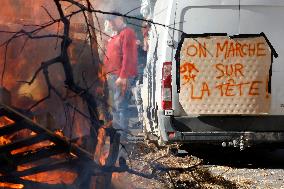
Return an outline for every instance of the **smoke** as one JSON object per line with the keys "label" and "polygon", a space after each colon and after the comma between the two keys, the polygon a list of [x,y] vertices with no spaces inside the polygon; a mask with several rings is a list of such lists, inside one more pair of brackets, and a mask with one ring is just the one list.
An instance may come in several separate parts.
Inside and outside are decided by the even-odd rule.
{"label": "smoke", "polygon": [[[31,79],[36,69],[40,67],[41,63],[54,57],[60,52],[60,44],[54,39],[27,40],[24,38],[20,38],[11,42],[8,47],[5,72],[3,84],[12,94],[12,105],[22,109],[26,109],[31,106],[37,101],[45,97],[48,93],[46,84],[43,76],[41,73],[32,85],[24,84],[18,81],[27,81]],[[43,8],[44,6],[48,10],[52,17],[57,18],[58,14],[54,5],[53,1],[47,0],[1,0],[0,15],[0,30],[5,31],[18,31],[23,28],[29,30],[34,27],[22,25],[41,24],[50,21],[50,17]],[[81,16],[74,16],[71,20],[71,29],[76,32],[72,32],[73,43],[70,49],[70,57],[73,64],[74,73],[76,82],[83,86],[93,84],[95,67],[91,64],[92,60],[90,50],[84,46],[84,42],[86,35],[84,24]],[[93,2],[94,8],[98,10],[109,11],[115,10],[123,14],[130,12],[129,15],[139,15],[140,8],[141,4],[140,0],[97,0]],[[70,131],[71,126],[67,126],[66,119],[64,115],[65,110],[63,104],[60,99],[53,94],[50,99],[33,110],[39,114],[51,113],[56,121],[55,129],[66,129]],[[66,94],[66,90],[64,86],[64,75],[61,67],[54,65],[48,70],[53,84],[62,94]],[[81,115],[74,115],[79,121],[69,121],[70,124],[81,125],[81,127],[73,130],[70,135],[74,135],[74,137],[85,135],[88,131],[88,122],[82,120]],[[5,46],[0,49],[0,73],[2,73],[4,68],[5,50]],[[59,28],[55,25],[37,34],[45,34],[56,33]],[[80,109],[84,112],[86,110],[84,105],[78,99],[74,98],[71,102],[79,105]],[[3,33],[0,37],[1,44],[14,34]],[[104,15],[98,15],[101,29],[104,30]],[[100,51],[104,51],[105,41],[99,41]],[[67,12],[72,12],[75,8],[74,6],[64,10]],[[82,76],[84,75],[86,81],[83,81]],[[94,18],[96,24],[98,29],[98,24]],[[103,55],[100,60],[104,60]],[[93,89],[95,95],[97,91]],[[63,30],[61,25],[60,31]]]}
{"label": "smoke", "polygon": [[[5,53],[5,44],[0,50],[0,73],[3,73],[5,58],[6,62],[5,74],[3,81],[3,86],[11,92],[12,98],[12,105],[17,108],[22,109],[27,109],[43,98],[48,94],[47,86],[42,73],[37,78],[31,86],[18,81],[29,81],[40,66],[42,62],[55,57],[60,53],[60,40],[52,39],[39,39],[33,40],[22,37],[14,40],[9,44],[7,53]],[[53,1],[47,0],[1,0],[2,6],[0,8],[0,31],[17,31],[24,29],[28,31],[36,27],[32,26],[25,26],[23,25],[42,24],[50,21],[50,17],[42,7],[45,7],[54,18],[58,17]],[[71,110],[67,110],[63,102],[53,93],[49,99],[32,110],[35,115],[40,115],[51,114],[56,123],[49,127],[52,129],[64,129],[71,138],[81,137],[88,134],[89,130],[89,122],[80,115]],[[95,67],[92,63],[92,59],[89,47],[85,45],[86,34],[82,29],[84,26],[83,19],[78,16],[74,16],[71,21],[71,27],[72,31],[77,31],[72,33],[73,42],[70,48],[70,57],[73,64],[75,82],[83,86],[93,84]],[[63,96],[68,92],[64,85],[64,75],[61,65],[53,65],[48,70],[53,85]],[[88,112],[79,97],[74,97],[69,101],[75,105],[83,112]],[[36,35],[51,34],[57,34],[58,26],[56,23],[54,26],[50,27]],[[0,43],[3,43],[14,35],[10,33],[3,33],[0,37]],[[73,116],[67,122],[66,112]],[[62,26],[59,26],[59,33],[62,32]],[[85,81],[83,81],[82,76],[84,72]],[[73,11],[72,8],[65,11]]]}
{"label": "smoke", "polygon": [[106,1],[100,1],[102,2],[97,5],[99,6],[96,6],[96,9],[107,11],[112,11],[114,10],[123,14],[130,12],[129,15],[138,15],[140,11],[141,1],[142,0],[108,0]]}

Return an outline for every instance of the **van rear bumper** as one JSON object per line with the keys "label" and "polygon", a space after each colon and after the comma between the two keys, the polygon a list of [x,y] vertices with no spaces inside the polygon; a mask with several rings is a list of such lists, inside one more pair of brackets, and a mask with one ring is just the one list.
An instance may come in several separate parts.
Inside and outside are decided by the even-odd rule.
{"label": "van rear bumper", "polygon": [[159,118],[159,123],[162,139],[164,142],[169,144],[174,143],[201,143],[214,144],[228,146],[240,147],[243,145],[247,147],[259,144],[284,143],[284,116],[213,116],[189,117],[179,117],[160,115]]}

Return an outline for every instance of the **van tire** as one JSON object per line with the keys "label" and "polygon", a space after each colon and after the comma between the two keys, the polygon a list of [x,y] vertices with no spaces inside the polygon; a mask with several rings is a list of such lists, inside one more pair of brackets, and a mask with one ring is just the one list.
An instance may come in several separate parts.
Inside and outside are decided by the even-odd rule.
{"label": "van tire", "polygon": [[177,156],[178,154],[178,148],[177,147],[169,146],[167,148],[167,154],[170,155]]}

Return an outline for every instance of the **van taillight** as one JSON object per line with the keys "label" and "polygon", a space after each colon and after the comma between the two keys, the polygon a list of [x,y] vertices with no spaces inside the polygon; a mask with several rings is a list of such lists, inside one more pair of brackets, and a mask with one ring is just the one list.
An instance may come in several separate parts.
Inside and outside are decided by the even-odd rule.
{"label": "van taillight", "polygon": [[162,79],[162,107],[164,110],[168,110],[172,109],[172,62],[165,62],[164,64],[163,62]]}

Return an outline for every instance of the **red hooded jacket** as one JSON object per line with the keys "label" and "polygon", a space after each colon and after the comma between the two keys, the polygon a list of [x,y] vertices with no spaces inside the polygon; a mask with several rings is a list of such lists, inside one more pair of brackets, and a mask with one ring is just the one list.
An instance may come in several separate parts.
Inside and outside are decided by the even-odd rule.
{"label": "red hooded jacket", "polygon": [[122,78],[128,78],[137,76],[137,52],[136,35],[133,29],[126,27],[117,35],[110,39],[110,40],[107,45],[107,49],[106,54],[104,61],[105,69],[106,73],[111,73],[116,75]]}

